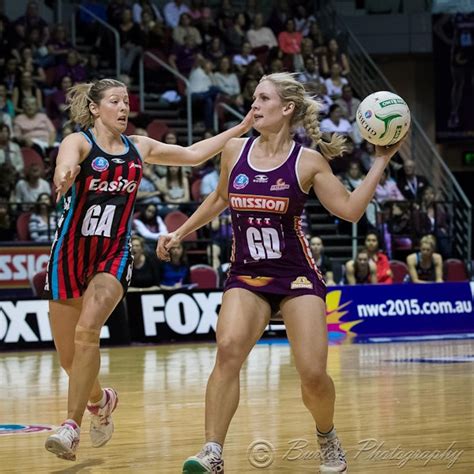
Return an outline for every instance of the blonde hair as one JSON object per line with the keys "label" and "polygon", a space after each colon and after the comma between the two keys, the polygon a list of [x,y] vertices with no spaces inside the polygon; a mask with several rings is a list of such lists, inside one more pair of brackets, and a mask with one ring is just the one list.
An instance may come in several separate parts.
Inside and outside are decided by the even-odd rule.
{"label": "blonde hair", "polygon": [[293,74],[282,72],[284,73],[275,73],[263,76],[259,82],[268,81],[274,85],[277,91],[279,96],[284,103],[292,102],[296,105],[290,121],[290,126],[294,127],[301,123],[314,144],[319,147],[322,153],[328,160],[342,154],[346,150],[344,137],[336,133],[332,134],[330,141],[325,141],[322,136],[322,133],[319,127],[319,116],[323,106],[321,102],[308,96],[303,85],[295,79]]}
{"label": "blonde hair", "polygon": [[67,93],[67,97],[68,107],[70,111],[70,117],[72,122],[79,124],[81,128],[88,128],[94,125],[95,118],[94,117],[90,110],[89,105],[91,103],[99,104],[104,95],[104,92],[110,88],[119,87],[127,88],[124,83],[114,79],[105,78],[91,83],[80,83],[71,87]]}
{"label": "blonde hair", "polygon": [[435,237],[431,234],[427,234],[420,239],[420,248],[422,244],[429,244],[433,252],[436,250],[436,241]]}

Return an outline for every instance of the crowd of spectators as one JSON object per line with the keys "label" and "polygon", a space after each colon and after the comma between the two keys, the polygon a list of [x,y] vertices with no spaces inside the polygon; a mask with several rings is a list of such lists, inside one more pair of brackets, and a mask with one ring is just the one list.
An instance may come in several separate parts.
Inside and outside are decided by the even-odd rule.
{"label": "crowd of spectators", "polygon": [[[95,2],[91,0],[81,3],[119,31],[122,75],[118,78],[129,85],[138,79],[138,59],[144,50],[152,51],[189,79],[195,110],[203,112],[193,122],[198,129],[201,120],[205,138],[213,134],[213,115],[217,103],[222,102],[243,113],[251,107],[253,91],[263,74],[290,70],[321,103],[321,130],[326,133],[337,132],[347,137],[348,149],[344,156],[331,162],[334,171],[350,191],[357,188],[375,160],[374,146],[363,141],[355,124],[355,113],[360,102],[350,82],[351,64],[340,38],[333,36],[303,1],[280,0],[266,13],[259,11],[258,2],[250,1],[243,10],[235,7],[230,0],[224,0],[211,9],[204,0],[170,0],[161,9],[152,0]],[[32,241],[49,242],[53,235],[57,217],[50,185],[59,141],[78,128],[69,121],[65,92],[75,83],[103,78],[102,65],[114,65],[110,54],[113,38],[90,17],[81,13],[76,16],[89,54],[73,48],[69,32],[64,24],[49,24],[40,16],[40,2],[29,1],[24,15],[14,20],[0,13],[0,240],[15,239],[15,218],[22,212],[29,212],[29,236]],[[383,247],[388,258],[405,256],[422,245],[421,236],[434,234],[438,251],[445,258],[450,255],[451,229],[450,214],[426,179],[418,174],[414,162],[395,157],[377,187],[376,194],[363,219],[361,228],[376,233],[368,234],[365,250],[345,266],[345,281],[372,281],[375,266],[376,281],[390,283],[390,273],[381,274],[380,261],[386,261],[378,246]],[[166,215],[178,210],[188,214],[196,207],[190,202],[199,202],[217,187],[220,158],[216,158],[196,169],[146,165],[138,196],[134,227],[135,271],[145,273],[156,263],[147,260],[159,235],[167,232]],[[229,258],[230,216],[224,213],[200,235],[213,243],[207,245],[208,262],[218,270]],[[169,287],[189,282],[189,277],[179,269],[186,263],[185,250],[177,249],[170,266],[152,271]],[[317,265],[323,269],[329,285],[336,283],[320,237],[312,237],[311,246]],[[131,119],[136,134],[147,134],[147,127],[153,118],[140,113],[138,97],[130,91]],[[161,139],[167,143],[178,143],[178,134],[168,128]],[[233,118],[219,108],[219,127],[227,127]],[[294,139],[310,144],[302,129],[297,129]],[[428,263],[423,252],[415,264],[424,269]],[[371,247],[370,236],[377,237],[377,248]],[[140,287],[147,278],[142,275],[135,280]],[[174,95],[178,96],[184,93],[177,83]]]}

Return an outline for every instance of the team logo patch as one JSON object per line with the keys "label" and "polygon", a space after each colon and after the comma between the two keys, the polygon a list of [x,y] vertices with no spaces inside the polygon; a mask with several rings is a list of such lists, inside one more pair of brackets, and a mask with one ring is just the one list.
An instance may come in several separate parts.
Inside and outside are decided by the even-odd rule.
{"label": "team logo patch", "polygon": [[229,201],[232,209],[242,211],[253,210],[272,213],[283,214],[287,211],[289,203],[289,199],[286,197],[260,196],[250,195],[242,195],[230,193],[229,196]]}
{"label": "team logo patch", "polygon": [[366,116],[364,117],[368,119],[372,117],[372,112],[369,110],[367,110],[364,115]]}
{"label": "team logo patch", "polygon": [[234,180],[233,183],[233,187],[236,189],[242,189],[246,187],[249,183],[249,178],[247,175],[243,174],[239,174]]}
{"label": "team logo patch", "polygon": [[304,276],[298,276],[292,283],[291,281],[290,289],[313,289],[313,284]]}
{"label": "team logo patch", "polygon": [[246,284],[253,287],[261,287],[269,285],[274,279],[273,277],[254,277],[250,276],[240,275],[241,276],[237,276],[237,279]]}
{"label": "team logo patch", "polygon": [[253,180],[254,183],[267,183],[268,181],[268,176],[267,176],[263,174],[258,174],[260,175],[255,175],[254,179]]}
{"label": "team logo patch", "polygon": [[122,164],[126,161],[120,158],[113,158],[111,161],[114,163],[118,164]]}
{"label": "team logo patch", "polygon": [[290,185],[286,184],[286,183],[282,178],[278,178],[275,184],[270,187],[270,191],[278,191],[285,190],[290,188]]}
{"label": "team logo patch", "polygon": [[46,425],[34,424],[30,425],[18,424],[0,424],[0,436],[5,435],[30,434],[38,433],[39,432],[52,431],[55,427],[51,425]]}
{"label": "team logo patch", "polygon": [[107,159],[103,157],[96,157],[92,162],[91,166],[95,171],[102,172],[108,169],[109,167],[109,163]]}

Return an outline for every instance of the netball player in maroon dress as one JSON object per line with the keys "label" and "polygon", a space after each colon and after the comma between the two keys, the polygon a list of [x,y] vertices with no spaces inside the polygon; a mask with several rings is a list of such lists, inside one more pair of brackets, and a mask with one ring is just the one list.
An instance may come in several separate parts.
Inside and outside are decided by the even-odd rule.
{"label": "netball player in maroon dress", "polygon": [[127,125],[129,110],[128,93],[125,85],[113,79],[103,79],[93,84],[80,84],[73,87],[69,93],[71,118],[83,128],[83,132],[70,134],[61,144],[54,176],[54,183],[59,194],[64,196],[64,212],[60,220],[51,252],[45,289],[50,299],[50,318],[52,331],[61,364],[69,376],[67,419],[46,441],[46,449],[64,459],[75,460],[81,424],[86,405],[91,415],[90,435],[93,447],[103,446],[112,437],[113,427],[111,415],[117,404],[118,399],[116,391],[110,388],[102,389],[97,378],[100,365],[99,341],[101,329],[114,308],[123,297],[130,282],[132,267],[130,244],[131,225],[136,195],[143,169],[143,162],[165,165],[196,165],[218,154],[229,139],[240,136],[250,128],[251,116],[247,117],[241,124],[221,134],[188,147],[164,144],[146,137],[122,135]]}
{"label": "netball player in maroon dress", "polygon": [[[301,230],[300,215],[311,186],[321,202],[332,214],[355,223],[363,214],[374,193],[383,171],[399,145],[387,149],[377,148],[378,158],[361,185],[350,194],[333,174],[327,160],[343,152],[344,138],[333,135],[330,143],[322,140],[318,122],[319,104],[306,96],[303,86],[285,72],[263,77],[256,89],[252,106],[254,127],[260,134],[259,138],[231,139],[223,150],[220,181],[217,190],[209,195],[188,221],[176,231],[160,239],[157,253],[161,259],[169,259],[168,250],[189,233],[209,222],[229,205],[231,211],[234,238],[231,266],[225,288],[216,331],[217,351],[216,362],[208,383],[206,395],[206,442],[200,453],[187,459],[182,472],[223,472],[222,448],[228,428],[239,402],[239,372],[250,351],[261,336],[273,312],[280,310],[285,323],[297,370],[300,376],[303,401],[314,419],[321,451],[321,472],[347,472],[347,463],[333,424],[335,393],[334,385],[326,370],[328,341],[325,313],[325,283],[312,258],[308,243]],[[301,147],[292,140],[291,128],[301,122],[321,152]]]}

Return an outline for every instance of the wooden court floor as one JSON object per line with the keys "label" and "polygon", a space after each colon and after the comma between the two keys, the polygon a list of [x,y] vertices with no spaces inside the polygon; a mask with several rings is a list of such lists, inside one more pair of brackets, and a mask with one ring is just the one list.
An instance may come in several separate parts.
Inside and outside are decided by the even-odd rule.
{"label": "wooden court floor", "polygon": [[[347,453],[350,473],[474,473],[474,340],[443,341],[330,346],[329,370],[335,382],[337,391],[336,426]],[[121,400],[115,415],[116,432],[108,445],[98,450],[90,447],[86,417],[77,459],[74,463],[57,459],[43,448],[46,433],[12,435],[0,434],[0,473],[180,473],[183,459],[198,451],[203,439],[204,389],[216,352],[212,344],[144,346],[103,350],[101,377],[104,383],[116,387]],[[299,385],[288,344],[258,344],[241,373],[241,403],[230,429],[224,453],[227,473],[317,473],[317,455],[313,424],[300,399]],[[54,351],[0,353],[0,424],[58,424],[64,416],[67,382],[58,365]]]}

